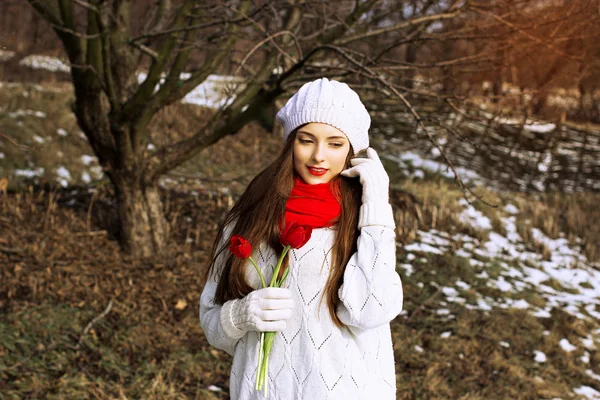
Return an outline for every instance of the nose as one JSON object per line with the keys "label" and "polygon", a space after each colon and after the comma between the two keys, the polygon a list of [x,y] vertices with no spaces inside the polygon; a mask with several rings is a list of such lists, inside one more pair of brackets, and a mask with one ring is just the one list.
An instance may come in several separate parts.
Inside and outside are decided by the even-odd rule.
{"label": "nose", "polygon": [[314,147],[312,155],[313,160],[318,163],[325,161],[325,150],[322,145],[319,144]]}

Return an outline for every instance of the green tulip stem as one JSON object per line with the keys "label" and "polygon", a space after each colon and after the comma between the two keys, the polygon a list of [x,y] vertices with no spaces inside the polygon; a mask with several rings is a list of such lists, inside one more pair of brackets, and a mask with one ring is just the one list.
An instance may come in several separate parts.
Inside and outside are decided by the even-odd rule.
{"label": "green tulip stem", "polygon": [[262,287],[265,288],[267,287],[263,276],[260,270],[260,269],[254,259],[250,256],[249,259],[253,265],[257,272],[260,278],[262,283]]}
{"label": "green tulip stem", "polygon": [[271,279],[269,287],[273,287],[277,280],[278,275],[284,258],[291,247],[292,246],[286,245],[288,246],[285,246],[281,255],[278,261],[278,263]]}

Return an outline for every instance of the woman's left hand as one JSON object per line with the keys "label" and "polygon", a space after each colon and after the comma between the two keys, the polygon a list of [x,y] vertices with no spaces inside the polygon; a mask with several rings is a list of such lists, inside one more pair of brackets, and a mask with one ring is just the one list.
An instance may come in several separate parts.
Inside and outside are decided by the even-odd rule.
{"label": "woman's left hand", "polygon": [[363,204],[370,202],[389,202],[389,178],[377,153],[374,149],[369,147],[367,150],[367,158],[355,158],[350,161],[352,168],[342,171],[341,175],[351,178],[359,176],[360,182],[363,187],[362,200]]}

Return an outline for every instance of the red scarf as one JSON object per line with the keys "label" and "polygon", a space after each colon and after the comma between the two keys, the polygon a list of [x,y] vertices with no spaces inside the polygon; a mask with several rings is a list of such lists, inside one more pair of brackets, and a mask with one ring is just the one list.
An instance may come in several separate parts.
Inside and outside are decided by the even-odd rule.
{"label": "red scarf", "polygon": [[332,192],[332,188],[339,193],[339,180],[332,185],[329,183],[311,185],[306,183],[300,178],[296,177],[294,186],[287,201],[286,206],[285,219],[287,224],[294,222],[311,226],[313,228],[329,227],[337,223],[341,212],[341,205]]}

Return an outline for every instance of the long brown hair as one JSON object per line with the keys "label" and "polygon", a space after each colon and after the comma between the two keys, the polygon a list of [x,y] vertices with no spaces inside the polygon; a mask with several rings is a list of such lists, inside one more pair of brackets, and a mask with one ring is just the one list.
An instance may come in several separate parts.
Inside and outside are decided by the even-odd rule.
{"label": "long brown hair", "polygon": [[[223,238],[224,228],[236,222],[231,233],[241,235],[254,245],[265,241],[280,257],[283,248],[279,241],[280,232],[279,221],[284,213],[287,199],[293,187],[295,174],[293,156],[293,146],[297,130],[290,134],[278,158],[254,178],[226,216],[212,247],[210,264],[206,272],[207,280],[217,268],[216,261],[220,254],[228,248],[228,237],[223,245],[218,248]],[[338,291],[343,282],[343,277],[346,265],[357,247],[358,229],[358,216],[361,203],[362,186],[357,178],[347,178],[340,175],[334,179],[340,179],[339,192],[333,191],[341,204],[342,210],[335,231],[334,245],[331,251],[332,255],[330,275],[325,286],[324,295],[332,320],[339,326],[343,326],[336,313],[336,307],[339,302]],[[228,252],[222,271],[214,277],[218,282],[214,301],[220,305],[231,299],[242,298],[254,289],[246,282],[244,270],[248,264]],[[349,168],[353,153],[351,148],[346,160],[345,168]],[[282,265],[282,274],[288,264],[288,254]]]}

